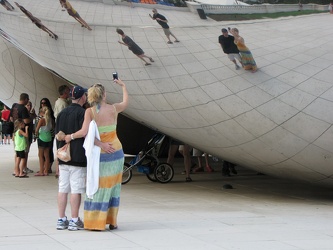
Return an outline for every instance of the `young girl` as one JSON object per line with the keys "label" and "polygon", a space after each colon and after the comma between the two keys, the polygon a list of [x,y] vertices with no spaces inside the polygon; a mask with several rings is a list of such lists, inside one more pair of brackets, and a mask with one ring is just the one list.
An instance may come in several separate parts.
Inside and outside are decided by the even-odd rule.
{"label": "young girl", "polygon": [[28,126],[25,126],[25,124],[23,120],[19,118],[15,121],[14,125],[15,129],[14,130],[14,138],[16,155],[15,162],[15,167],[14,169],[15,177],[24,178],[30,177],[23,173],[23,168],[25,165],[26,160],[25,155],[26,143],[26,139],[28,136]]}
{"label": "young girl", "polygon": [[51,131],[54,127],[54,122],[52,121],[50,112],[49,108],[45,106],[40,109],[40,115],[41,119],[39,120],[35,131],[38,145],[38,152],[40,169],[38,173],[35,174],[35,176],[47,176],[48,174],[48,169],[50,164],[50,160],[49,153],[51,145],[52,140],[52,136]]}

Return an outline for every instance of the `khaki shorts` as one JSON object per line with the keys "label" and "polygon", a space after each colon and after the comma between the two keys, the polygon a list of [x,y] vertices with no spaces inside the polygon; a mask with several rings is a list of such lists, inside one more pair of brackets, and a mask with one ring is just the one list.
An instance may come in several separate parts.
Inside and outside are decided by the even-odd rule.
{"label": "khaki shorts", "polygon": [[240,54],[236,53],[231,53],[233,54],[228,54],[228,58],[232,61],[236,59],[241,62],[241,59]]}
{"label": "khaki shorts", "polygon": [[85,193],[86,187],[86,177],[87,169],[86,167],[82,167],[67,165],[59,165],[59,193],[70,193],[74,194]]}
{"label": "khaki shorts", "polygon": [[166,36],[172,35],[171,34],[171,33],[170,29],[163,29],[164,32]]}

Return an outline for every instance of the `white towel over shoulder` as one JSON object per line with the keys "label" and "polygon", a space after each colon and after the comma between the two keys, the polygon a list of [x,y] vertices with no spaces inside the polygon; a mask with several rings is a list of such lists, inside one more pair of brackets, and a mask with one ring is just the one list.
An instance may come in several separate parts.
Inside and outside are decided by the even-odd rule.
{"label": "white towel over shoulder", "polygon": [[99,141],[100,139],[98,128],[96,123],[93,119],[89,125],[89,129],[84,142],[83,147],[85,148],[85,152],[87,159],[87,175],[86,192],[87,196],[89,199],[93,199],[93,195],[97,192],[99,184],[99,164],[101,148],[95,145],[94,141],[96,137]]}

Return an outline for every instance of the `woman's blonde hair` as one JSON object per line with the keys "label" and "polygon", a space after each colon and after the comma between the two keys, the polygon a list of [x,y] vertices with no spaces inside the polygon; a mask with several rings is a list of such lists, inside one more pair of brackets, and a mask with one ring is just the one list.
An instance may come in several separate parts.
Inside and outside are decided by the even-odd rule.
{"label": "woman's blonde hair", "polygon": [[92,106],[94,106],[101,103],[103,99],[105,93],[105,89],[103,85],[98,83],[94,85],[88,89],[88,103]]}
{"label": "woman's blonde hair", "polygon": [[232,28],[232,30],[237,32],[238,34],[239,32],[240,31],[236,28]]}
{"label": "woman's blonde hair", "polygon": [[39,110],[42,111],[44,113],[44,117],[46,125],[51,121],[51,116],[49,108],[46,106],[44,107],[43,107]]}

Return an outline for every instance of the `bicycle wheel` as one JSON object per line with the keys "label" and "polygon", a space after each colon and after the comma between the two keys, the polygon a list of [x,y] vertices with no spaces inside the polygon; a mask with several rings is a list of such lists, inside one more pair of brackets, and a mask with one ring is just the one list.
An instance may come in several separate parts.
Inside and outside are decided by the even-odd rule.
{"label": "bicycle wheel", "polygon": [[154,175],[157,181],[161,183],[167,183],[171,181],[174,175],[174,170],[172,166],[170,164],[166,163],[161,163],[156,167],[154,171]]}
{"label": "bicycle wheel", "polygon": [[132,176],[132,169],[130,167],[131,165],[130,164],[125,162],[124,164],[122,178],[122,184],[126,184],[127,183],[131,180]]}

